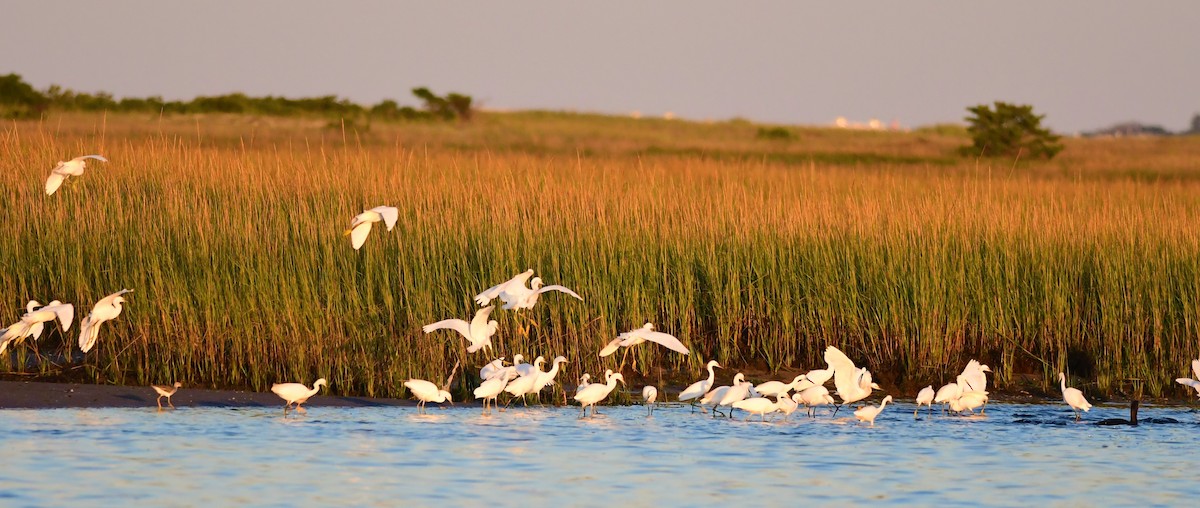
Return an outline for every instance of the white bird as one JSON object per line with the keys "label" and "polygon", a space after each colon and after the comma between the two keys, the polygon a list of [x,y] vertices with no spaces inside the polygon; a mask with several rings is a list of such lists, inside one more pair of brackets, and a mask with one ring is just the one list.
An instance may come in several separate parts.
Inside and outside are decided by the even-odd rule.
{"label": "white bird", "polygon": [[777,396],[776,405],[777,409],[785,415],[784,419],[786,420],[798,407],[798,402],[785,394],[781,394]]}
{"label": "white bird", "polygon": [[832,368],[829,369],[821,369],[811,370],[806,373],[804,379],[793,388],[793,392],[800,392],[814,386],[822,386],[835,376]]}
{"label": "white bird", "polygon": [[870,422],[870,426],[873,427],[875,419],[883,410],[887,404],[892,401],[892,397],[889,395],[884,398],[880,406],[865,406],[855,411],[854,416],[861,422]]}
{"label": "white bird", "polygon": [[1072,409],[1076,416],[1078,422],[1081,418],[1080,410],[1088,412],[1092,406],[1086,399],[1080,390],[1067,387],[1065,381],[1065,374],[1060,372],[1059,375],[1060,381],[1060,385],[1064,400]]}
{"label": "white bird", "polygon": [[520,355],[514,356],[514,366],[519,376],[528,376],[540,371],[541,365],[545,364],[545,358],[542,356],[538,356],[533,364],[521,364],[515,359],[520,358],[524,358]]}
{"label": "white bird", "polygon": [[734,377],[731,386],[723,386],[714,388],[705,394],[700,400],[700,405],[704,406],[713,405],[713,413],[715,416],[716,408],[731,388],[740,384],[744,381],[745,376],[741,373],[737,373]]}
{"label": "white bird", "polygon": [[739,400],[731,404],[733,408],[741,409],[748,413],[746,417],[747,421],[753,414],[759,414],[765,423],[765,414],[776,411],[778,407],[776,403],[764,397],[755,397]]}
{"label": "white bird", "polygon": [[45,306],[40,307],[38,301],[29,301],[26,307],[27,313],[23,315],[19,321],[0,332],[0,354],[4,353],[10,344],[32,336],[35,341],[40,337],[44,329],[44,323],[58,318],[63,333],[68,330],[73,320],[74,314],[74,307],[70,304],[64,304],[55,299]]}
{"label": "white bird", "polygon": [[501,357],[489,363],[480,369],[480,379],[485,380],[489,379],[501,371],[504,367],[505,359]]}
{"label": "white bird", "polygon": [[367,210],[353,217],[349,229],[343,234],[351,236],[352,245],[355,250],[359,250],[364,243],[372,228],[372,224],[381,221],[385,222],[387,230],[391,231],[398,219],[398,210],[396,207],[384,206],[380,206]]}
{"label": "white bird", "polygon": [[574,399],[581,404],[581,417],[585,417],[587,406],[592,406],[592,415],[596,415],[596,403],[606,398],[615,389],[617,381],[624,383],[622,374],[618,373],[613,373],[611,369],[605,373],[606,384],[593,383],[582,389],[575,395]]}
{"label": "white bird", "polygon": [[741,382],[737,382],[727,390],[719,400],[714,400],[715,405],[714,409],[721,406],[731,406],[729,417],[732,418],[734,405],[737,402],[749,398],[753,386],[752,383],[744,381],[744,375]]}
{"label": "white bird", "polygon": [[609,356],[620,347],[629,347],[649,341],[653,342],[685,355],[689,354],[689,350],[674,336],[661,332],[654,331],[654,325],[648,322],[642,327],[619,334],[617,338],[612,340],[600,351],[599,356],[604,357]]}
{"label": "white bird", "polygon": [[489,414],[489,400],[495,403],[496,399],[500,393],[504,391],[508,383],[508,375],[497,375],[482,382],[473,392],[476,399],[483,399],[483,414]]}
{"label": "white bird", "polygon": [[512,396],[506,406],[510,405],[516,398],[520,397],[524,405],[526,395],[533,392],[536,384],[543,373],[540,369],[545,360],[543,357],[539,356],[534,365],[523,364],[530,368],[514,380],[510,381],[504,390]]}
{"label": "white bird", "polygon": [[[1192,360],[1191,365],[1195,378],[1176,378],[1176,383],[1193,388],[1197,391],[1197,396],[1200,397],[1200,359]],[[0,352],[2,352],[3,348],[0,348]]]}
{"label": "white bird", "polygon": [[153,390],[158,393],[158,397],[156,400],[159,410],[162,410],[161,401],[163,397],[167,398],[169,406],[173,409],[175,409],[171,401],[171,397],[175,394],[182,385],[180,382],[175,382],[174,384],[169,386],[165,385],[151,385]]}
{"label": "white bird", "polygon": [[950,401],[950,409],[958,413],[964,411],[968,411],[973,415],[974,409],[985,405],[988,399],[988,392],[978,391],[966,391],[960,395],[957,399]]}
{"label": "white bird", "polygon": [[59,161],[57,166],[53,169],[45,183],[45,191],[47,195],[51,195],[55,193],[67,178],[71,176],[81,176],[86,166],[86,159],[93,159],[108,163],[107,159],[99,155],[84,155],[65,162]]}
{"label": "white bird", "polygon": [[931,385],[920,390],[916,398],[916,407],[914,411],[914,418],[916,418],[919,411],[919,407],[922,405],[928,405],[931,413],[932,413],[932,403],[934,402],[935,392]]}
{"label": "white bird", "polygon": [[790,383],[786,383],[779,381],[769,381],[755,386],[757,393],[764,397],[774,397],[778,395],[785,395],[792,390],[806,378],[806,374],[800,374],[793,379]]}
{"label": "white bird", "polygon": [[826,350],[824,358],[834,372],[834,380],[838,396],[842,399],[842,404],[849,404],[867,398],[873,389],[879,389],[878,385],[872,382],[871,373],[865,368],[857,368],[847,356],[835,347],[829,346]]}
{"label": "white bird", "polygon": [[83,353],[89,352],[95,345],[98,336],[100,324],[118,317],[122,311],[122,305],[126,300],[122,295],[132,292],[132,289],[122,289],[122,290],[107,296],[98,301],[89,315],[85,317],[81,323],[81,331],[79,339],[79,346]]}
{"label": "white bird", "polygon": [[424,412],[427,402],[443,403],[448,401],[453,404],[451,395],[448,391],[440,389],[438,386],[431,382],[419,379],[409,379],[402,384],[419,400],[418,407],[418,413]]}
{"label": "white bird", "polygon": [[590,374],[584,373],[579,379],[576,389],[575,394],[577,395],[584,388],[590,385]]}
{"label": "white bird", "polygon": [[793,395],[793,400],[797,402],[802,403],[806,406],[810,417],[815,417],[815,411],[818,406],[835,404],[835,401],[827,388],[819,385],[808,388]]}
{"label": "white bird", "polygon": [[295,404],[297,410],[303,413],[304,411],[301,405],[311,397],[319,392],[321,386],[328,386],[327,382],[325,378],[320,378],[314,383],[313,388],[309,389],[306,385],[299,383],[278,383],[272,385],[271,391],[286,401],[285,408],[285,416],[290,406]]}
{"label": "white bird", "polygon": [[707,379],[698,381],[690,385],[679,394],[678,399],[680,402],[692,400],[702,397],[708,392],[714,382],[715,378],[714,368],[720,368],[719,363],[715,360],[710,360],[706,366],[709,375]]}
{"label": "white bird", "polygon": [[976,391],[986,391],[987,383],[986,373],[992,370],[986,365],[981,365],[977,360],[971,359],[962,372],[961,375],[968,385],[969,390]]}
{"label": "white bird", "polygon": [[658,393],[656,387],[648,385],[643,388],[642,395],[647,407],[648,415],[652,415],[654,404]]}
{"label": "white bird", "polygon": [[[539,299],[541,294],[550,291],[560,291],[582,301],[582,297],[570,289],[560,285],[552,285],[544,286],[541,277],[535,277],[529,282],[530,277],[534,273],[533,269],[529,269],[507,281],[487,289],[475,296],[475,301],[480,305],[487,305],[492,299],[499,298],[505,303],[503,310],[515,310],[530,309],[534,307]],[[531,287],[525,285],[528,280]]]}
{"label": "white bird", "polygon": [[499,323],[495,320],[487,320],[495,306],[489,306],[478,310],[470,323],[460,319],[448,319],[424,326],[422,330],[427,334],[439,329],[450,329],[456,331],[472,344],[467,348],[467,353],[473,353],[483,348],[491,349],[491,337],[497,333]]}
{"label": "white bird", "polygon": [[[963,392],[963,387],[955,381],[951,383],[948,383],[937,390],[933,401],[943,405],[943,409],[945,412],[951,401],[957,400]],[[958,378],[961,379],[961,374]]]}
{"label": "white bird", "polygon": [[563,356],[559,355],[553,360],[551,369],[546,372],[540,372],[537,380],[532,391],[537,395],[540,402],[540,394],[548,385],[552,384],[560,369],[560,364],[568,363],[567,359]]}

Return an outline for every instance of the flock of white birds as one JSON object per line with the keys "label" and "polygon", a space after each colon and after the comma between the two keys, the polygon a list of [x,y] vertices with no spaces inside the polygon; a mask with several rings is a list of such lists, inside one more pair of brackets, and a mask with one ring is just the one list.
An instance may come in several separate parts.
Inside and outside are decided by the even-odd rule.
{"label": "flock of white birds", "polygon": [[[779,412],[786,418],[803,404],[811,418],[821,406],[834,406],[834,416],[841,406],[863,401],[879,388],[867,367],[860,368],[840,350],[830,345],[823,354],[827,367],[796,376],[788,382],[771,380],[754,386],[741,372],[735,375],[731,385],[714,387],[716,360],[706,363],[707,377],[688,386],[678,396],[679,402],[689,402],[716,413],[726,407],[731,418],[735,408],[765,420],[767,414]],[[424,333],[451,329],[467,340],[467,353],[492,350],[491,338],[498,332],[498,320],[488,320],[496,305],[489,305],[495,298],[503,302],[503,310],[519,311],[534,308],[543,292],[558,291],[582,301],[582,297],[562,285],[544,285],[531,268],[474,296],[474,301],[481,306],[470,321],[452,318],[423,326]],[[518,353],[509,366],[504,358],[497,358],[480,368],[481,383],[474,391],[474,397],[483,402],[483,414],[488,414],[503,392],[509,395],[508,404],[531,395],[537,397],[554,382],[566,357],[554,357],[550,370],[542,370],[546,359],[540,355],[533,363],[523,363],[524,357]],[[986,411],[988,366],[972,359],[954,381],[936,390],[930,384],[916,395],[915,418],[923,404],[932,412],[934,404],[941,404],[943,412],[960,414]],[[30,300],[20,320],[0,331],[0,354],[28,339],[36,340],[43,335],[45,323],[57,320],[65,334],[74,320],[74,305],[54,300],[45,305]],[[119,317],[129,289],[124,289],[100,299],[82,322],[78,344],[85,354],[95,346],[102,323]],[[599,357],[607,357],[621,348],[651,342],[686,356],[690,351],[677,337],[655,330],[651,322],[619,335],[600,349]],[[623,374],[607,369],[601,383],[592,383],[590,374],[581,375],[573,398],[581,406],[581,416],[586,416],[589,406],[595,416],[597,404],[607,399],[619,383],[625,384]],[[364,244],[374,223],[383,222],[390,232],[398,221],[398,208],[378,205],[353,217],[347,234],[355,251]],[[103,155],[85,155],[57,164],[46,180],[45,193],[52,196],[71,177],[82,176],[88,159],[109,162]],[[284,414],[293,406],[303,413],[302,404],[329,384],[322,377],[310,388],[302,383],[277,383],[270,389],[285,401]],[[453,403],[448,389],[425,380],[409,379],[403,383],[418,401],[418,411],[424,411],[426,403]],[[1058,373],[1064,402],[1074,411],[1077,420],[1092,407],[1081,391],[1066,385],[1066,374]],[[878,406],[866,405],[853,412],[856,419],[872,425],[893,397],[886,395]],[[1200,358],[1191,362],[1194,378],[1177,378],[1177,383],[1194,389],[1200,397]],[[182,385],[178,382],[168,386],[154,385],[160,410],[163,396],[173,408],[170,398]],[[650,415],[659,395],[655,386],[645,386],[641,392]],[[839,404],[825,386],[832,379]]]}

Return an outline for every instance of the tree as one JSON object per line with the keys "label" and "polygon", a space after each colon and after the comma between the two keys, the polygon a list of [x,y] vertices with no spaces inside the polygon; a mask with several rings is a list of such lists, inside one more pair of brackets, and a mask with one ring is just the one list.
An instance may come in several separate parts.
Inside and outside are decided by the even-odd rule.
{"label": "tree", "polygon": [[0,117],[17,118],[23,118],[36,117],[44,111],[49,105],[49,99],[23,80],[20,75],[13,73],[0,77]]}
{"label": "tree", "polygon": [[969,124],[968,130],[973,139],[973,144],[962,148],[961,152],[965,155],[977,156],[982,155],[1012,158],[1022,156],[1053,158],[1064,147],[1057,142],[1061,138],[1040,125],[1044,115],[1034,115],[1031,105],[1014,105],[996,100],[994,109],[985,104],[967,108],[972,115],[965,118]]}

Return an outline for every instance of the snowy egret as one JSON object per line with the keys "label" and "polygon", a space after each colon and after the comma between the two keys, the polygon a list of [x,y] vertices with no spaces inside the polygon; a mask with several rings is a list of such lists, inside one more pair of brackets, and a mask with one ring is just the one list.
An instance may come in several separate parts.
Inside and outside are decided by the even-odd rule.
{"label": "snowy egret", "polygon": [[892,401],[892,397],[889,395],[882,400],[881,406],[867,406],[860,408],[854,412],[854,416],[861,422],[870,422],[870,426],[873,427],[876,418],[884,409],[887,404]]}
{"label": "snowy egret", "polygon": [[1092,406],[1086,399],[1080,390],[1071,387],[1067,387],[1065,382],[1066,378],[1064,373],[1059,372],[1060,386],[1063,396],[1064,401],[1071,407],[1076,416],[1078,422],[1081,418],[1080,410],[1088,412]]}
{"label": "snowy egret", "polygon": [[525,364],[513,363],[519,376],[528,376],[540,371],[541,366],[545,363],[545,358],[542,356],[538,356],[533,364]]}
{"label": "snowy egret", "polygon": [[497,375],[482,382],[473,392],[475,399],[483,399],[483,414],[489,414],[489,400],[495,403],[499,393],[503,392],[507,385],[509,379],[507,375]]}
{"label": "snowy egret", "polygon": [[826,387],[818,385],[811,387],[799,392],[793,396],[793,400],[800,403],[803,403],[806,407],[810,417],[815,417],[815,411],[818,406],[827,405],[834,405],[835,401]]}
{"label": "snowy egret", "polygon": [[387,206],[380,206],[367,210],[353,217],[349,229],[343,234],[351,236],[352,246],[355,250],[359,250],[364,243],[371,230],[373,223],[384,221],[388,231],[392,230],[398,219],[398,208]]}
{"label": "snowy egret", "polygon": [[986,404],[988,397],[988,393],[980,391],[965,391],[958,398],[950,402],[951,409],[959,413],[963,411],[969,411],[973,416],[973,410]]}
{"label": "snowy egret", "polygon": [[919,411],[920,405],[927,405],[932,414],[932,403],[934,402],[935,392],[931,385],[920,390],[916,398],[916,407],[914,410],[914,418],[916,418]]}
{"label": "snowy egret", "polygon": [[801,392],[813,386],[822,386],[833,378],[834,372],[832,368],[828,369],[817,369],[808,371],[805,375],[805,379],[792,388],[793,392]]}
{"label": "snowy egret", "polygon": [[705,406],[712,405],[714,417],[716,413],[716,409],[720,402],[731,388],[738,385],[744,381],[745,376],[741,373],[737,373],[734,377],[731,385],[714,388],[705,394],[700,400],[700,406]]}
{"label": "snowy egret", "polygon": [[[1192,371],[1195,378],[1177,378],[1176,382],[1182,385],[1190,387],[1197,391],[1197,396],[1200,397],[1200,359],[1196,359],[1191,362]],[[0,346],[0,352],[4,351],[3,350],[2,346]]]}
{"label": "snowy egret", "polygon": [[480,379],[483,380],[489,379],[501,371],[504,367],[505,359],[501,357],[489,363],[480,369]]}
{"label": "snowy egret", "polygon": [[751,390],[753,386],[752,383],[745,381],[743,375],[743,381],[737,382],[726,391],[720,399],[714,401],[714,408],[722,406],[730,406],[729,418],[732,418],[734,405],[736,402],[744,400],[750,397]]}
{"label": "snowy egret", "polygon": [[842,400],[842,404],[849,404],[867,398],[873,389],[879,389],[878,385],[872,382],[871,373],[865,368],[857,368],[853,362],[843,353],[832,345],[826,348],[824,358],[834,372],[834,380],[838,395]]}
{"label": "snowy egret", "polygon": [[624,383],[623,375],[619,373],[614,373],[611,369],[606,371],[605,378],[607,383],[603,384],[595,383],[589,385],[581,390],[573,399],[581,404],[581,418],[587,415],[586,410],[588,406],[592,406],[592,416],[596,414],[596,404],[607,397],[615,388],[618,381]]}
{"label": "snowy egret", "polygon": [[89,315],[84,318],[81,324],[81,331],[79,341],[79,346],[83,353],[89,352],[94,346],[98,337],[99,325],[107,321],[114,319],[120,315],[125,298],[121,295],[132,292],[132,289],[122,289],[122,290],[107,296],[97,302]]}
{"label": "snowy egret", "polygon": [[491,337],[495,335],[498,329],[498,320],[487,320],[495,306],[487,306],[476,312],[474,317],[470,323],[460,319],[448,319],[424,326],[422,330],[427,334],[437,330],[446,329],[455,330],[472,344],[467,348],[467,353],[473,353],[483,348],[491,349]]}
{"label": "snowy egret", "polygon": [[93,159],[108,163],[109,162],[106,158],[100,155],[84,155],[65,162],[59,161],[57,166],[53,169],[46,181],[45,186],[45,191],[48,196],[54,194],[68,177],[82,175],[86,166],[86,159]]}
{"label": "snowy egret", "polygon": [[748,413],[746,417],[747,421],[753,414],[759,414],[763,422],[765,422],[765,414],[776,411],[778,408],[776,403],[764,397],[756,397],[752,398],[748,398],[736,401],[730,405],[734,408],[741,409]]}
{"label": "snowy egret", "polygon": [[271,391],[286,401],[285,408],[285,416],[291,404],[295,404],[297,410],[303,413],[304,411],[301,405],[311,397],[319,392],[321,386],[328,386],[327,382],[325,378],[320,378],[314,383],[313,388],[309,389],[306,385],[299,383],[278,383],[272,385]]}
{"label": "snowy egret", "polygon": [[[540,373],[532,391],[538,398],[540,403],[540,394],[548,385],[552,384],[560,369],[560,364],[569,363],[565,357],[560,355],[553,359],[551,370]],[[565,390],[564,392],[564,405],[565,403]]]}
{"label": "snowy egret", "polygon": [[657,397],[658,392],[655,386],[646,385],[642,391],[642,395],[647,407],[648,412],[648,416],[652,415],[653,410],[653,406]]}
{"label": "snowy egret", "polygon": [[[570,289],[560,285],[550,285],[544,286],[541,277],[535,277],[529,282],[529,278],[534,272],[532,268],[507,281],[487,289],[475,296],[475,301],[481,305],[487,305],[492,299],[499,298],[505,303],[503,310],[515,310],[530,309],[535,306],[541,294],[550,291],[560,291],[582,301],[582,297]],[[525,285],[528,280],[531,287]]]}
{"label": "snowy egret", "polygon": [[419,379],[410,379],[402,383],[419,401],[418,406],[418,413],[425,412],[426,404],[429,402],[441,403],[446,402],[453,404],[451,395],[448,391],[440,389],[438,386],[431,382]]}
{"label": "snowy egret", "polygon": [[970,386],[970,390],[979,391],[986,391],[987,381],[985,373],[992,371],[987,365],[982,365],[977,360],[971,359],[962,372],[961,375]]}
{"label": "snowy egret", "polygon": [[520,397],[524,405],[528,405],[525,401],[525,396],[532,392],[542,373],[539,366],[544,362],[544,358],[539,356],[535,364],[537,368],[525,363],[530,368],[514,380],[510,381],[507,385],[504,390],[512,396],[509,400],[505,407],[506,409],[516,398]]}
{"label": "snowy egret", "polygon": [[776,405],[778,410],[784,414],[785,421],[798,407],[798,402],[796,401],[785,393],[777,396]]}
{"label": "snowy egret", "polygon": [[653,342],[685,355],[689,354],[689,350],[674,336],[661,332],[654,331],[654,324],[647,322],[644,326],[620,334],[603,348],[599,353],[599,357],[605,357],[610,355],[620,347],[629,347],[649,341]]}
{"label": "snowy egret", "polygon": [[156,401],[158,406],[158,410],[162,410],[161,401],[163,397],[167,398],[169,406],[173,409],[175,409],[171,401],[171,397],[175,394],[182,385],[180,382],[175,382],[174,384],[169,386],[165,385],[151,385],[151,388],[158,393],[158,397]]}
{"label": "snowy egret", "polygon": [[715,378],[714,368],[720,368],[719,363],[715,360],[710,360],[706,367],[709,375],[707,379],[698,381],[690,385],[679,394],[678,399],[680,402],[694,400],[704,396],[713,385]]}
{"label": "snowy egret", "polygon": [[590,384],[590,374],[584,373],[579,379],[576,388],[575,394],[578,395],[579,392]]}
{"label": "snowy egret", "polygon": [[52,321],[58,318],[63,333],[68,330],[73,320],[74,314],[74,307],[70,304],[64,304],[55,299],[45,306],[41,306],[37,301],[29,301],[26,307],[27,313],[22,316],[19,321],[0,332],[0,355],[5,352],[10,343],[15,343],[29,337],[37,340],[43,332],[45,322]]}
{"label": "snowy egret", "polygon": [[[953,382],[945,385],[938,389],[934,398],[934,402],[943,405],[943,411],[945,412],[951,401],[956,400],[960,397],[963,392],[963,388],[958,382]],[[958,379],[962,379],[960,375]]]}
{"label": "snowy egret", "polygon": [[793,379],[790,383],[786,383],[779,381],[769,381],[755,386],[757,393],[764,397],[774,397],[778,395],[785,395],[799,384],[806,379],[806,374],[800,374]]}

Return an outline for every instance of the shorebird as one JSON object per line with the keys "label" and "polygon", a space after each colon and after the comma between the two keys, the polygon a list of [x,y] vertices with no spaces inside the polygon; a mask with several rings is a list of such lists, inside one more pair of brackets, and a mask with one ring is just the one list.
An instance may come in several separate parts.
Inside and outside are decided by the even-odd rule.
{"label": "shorebird", "polygon": [[327,382],[325,378],[320,378],[314,384],[312,390],[302,383],[281,383],[272,385],[271,391],[279,396],[287,402],[284,413],[286,414],[290,406],[294,404],[299,412],[303,413],[306,411],[300,406],[312,396],[317,394],[322,386],[328,386]]}
{"label": "shorebird", "polygon": [[156,401],[158,405],[158,409],[162,410],[161,401],[163,397],[167,398],[169,406],[173,409],[175,408],[171,402],[171,396],[175,394],[182,385],[179,381],[170,386],[160,385],[150,385],[158,393],[158,397]]}

